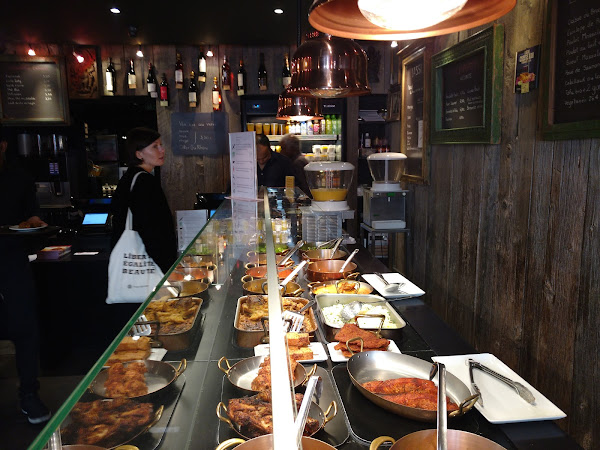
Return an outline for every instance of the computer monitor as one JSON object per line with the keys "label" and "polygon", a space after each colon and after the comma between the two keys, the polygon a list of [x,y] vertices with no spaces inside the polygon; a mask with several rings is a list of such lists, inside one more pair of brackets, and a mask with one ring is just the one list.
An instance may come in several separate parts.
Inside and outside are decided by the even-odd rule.
{"label": "computer monitor", "polygon": [[85,228],[87,226],[98,227],[103,227],[106,223],[108,219],[108,213],[85,213],[82,224]]}

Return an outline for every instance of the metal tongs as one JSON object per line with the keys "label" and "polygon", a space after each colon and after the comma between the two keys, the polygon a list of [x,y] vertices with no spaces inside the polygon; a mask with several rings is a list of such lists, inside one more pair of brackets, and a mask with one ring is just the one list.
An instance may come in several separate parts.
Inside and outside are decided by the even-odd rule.
{"label": "metal tongs", "polygon": [[532,405],[536,405],[535,398],[528,388],[518,382],[512,380],[496,372],[482,364],[472,359],[468,360],[470,374],[471,384],[473,388],[480,396],[481,405],[483,406],[483,401],[480,390],[474,381],[473,374],[473,369],[478,369],[490,375],[514,389],[520,397]]}
{"label": "metal tongs", "polygon": [[437,409],[437,450],[447,450],[447,414],[446,391],[446,369],[444,363],[435,362],[432,366],[429,376],[430,381],[435,377],[436,373],[438,374],[438,386]]}
{"label": "metal tongs", "polygon": [[306,421],[309,413],[313,395],[320,399],[322,391],[322,379],[318,376],[311,376],[306,384],[306,388],[301,405],[295,420],[294,424],[296,439],[296,445],[299,446],[303,435]]}
{"label": "metal tongs", "polygon": [[318,250],[325,249],[329,249],[335,246],[335,244],[338,240],[341,243],[343,239],[344,238],[336,238],[331,240],[330,240],[319,245],[317,247]]}
{"label": "metal tongs", "polygon": [[304,241],[300,240],[299,240],[293,248],[289,251],[287,253],[283,259],[278,263],[277,262],[277,266],[284,266],[287,262],[302,245],[304,245]]}

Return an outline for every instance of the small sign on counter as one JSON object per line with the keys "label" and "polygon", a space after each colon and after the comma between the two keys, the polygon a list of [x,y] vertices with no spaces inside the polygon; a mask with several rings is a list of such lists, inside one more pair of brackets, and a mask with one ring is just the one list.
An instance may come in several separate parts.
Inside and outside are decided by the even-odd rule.
{"label": "small sign on counter", "polygon": [[255,132],[238,132],[229,134],[230,165],[231,185],[231,197],[235,199],[256,201],[257,197],[257,174],[256,147]]}

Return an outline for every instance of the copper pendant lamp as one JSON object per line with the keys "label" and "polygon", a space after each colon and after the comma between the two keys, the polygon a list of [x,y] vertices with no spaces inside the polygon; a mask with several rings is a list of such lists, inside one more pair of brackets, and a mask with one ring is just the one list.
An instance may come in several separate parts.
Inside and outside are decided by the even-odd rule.
{"label": "copper pendant lamp", "polygon": [[[447,34],[479,26],[493,21],[511,11],[516,4],[516,0],[467,0],[463,7],[448,18],[426,28],[414,29],[395,29],[385,28],[369,21],[361,11],[358,4],[358,0],[315,0],[309,10],[309,22],[317,30],[337,36],[346,38],[368,40],[406,40]],[[426,9],[425,3],[412,0],[396,0],[394,5],[395,11],[388,11],[389,15],[401,14],[400,9],[404,1],[412,3],[411,8],[420,7]],[[426,14],[432,11],[422,11]],[[382,14],[381,19],[386,19]]]}
{"label": "copper pendant lamp", "polygon": [[351,40],[320,33],[313,33],[309,39],[299,46],[293,56],[291,69],[292,77],[288,93],[299,96],[313,96],[323,98],[330,98],[356,96],[370,93],[367,78],[367,55],[358,44]]}
{"label": "copper pendant lamp", "polygon": [[278,109],[276,118],[280,120],[290,120],[301,121],[312,120],[316,118],[322,118],[321,112],[320,101],[318,98],[310,96],[303,96],[293,95],[285,91],[278,97]]}

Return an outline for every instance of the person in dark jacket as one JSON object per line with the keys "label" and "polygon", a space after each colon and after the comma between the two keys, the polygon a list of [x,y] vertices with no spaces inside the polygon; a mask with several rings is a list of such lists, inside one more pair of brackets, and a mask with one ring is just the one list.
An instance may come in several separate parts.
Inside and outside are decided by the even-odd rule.
{"label": "person in dark jacket", "polygon": [[308,164],[308,160],[304,157],[300,151],[300,141],[294,134],[286,134],[280,139],[281,154],[289,158],[292,162],[294,170],[296,186],[302,190],[307,196],[311,197],[310,190],[306,178],[304,167]]}
{"label": "person in dark jacket", "polygon": [[[33,276],[27,254],[27,237],[18,235],[18,231],[0,235],[0,339],[10,339],[15,347],[15,356],[19,382],[19,397],[21,409],[31,424],[40,424],[49,420],[51,413],[38,397],[39,383],[38,379],[39,367],[39,335],[36,304],[37,299]],[[6,158],[7,142],[0,134],[0,226],[6,225],[13,226],[17,225],[21,228],[33,228],[47,225],[34,212],[37,205],[34,180],[28,173],[17,166],[8,163]]]}
{"label": "person in dark jacket", "polygon": [[[158,132],[149,128],[141,127],[130,130],[127,135],[126,146],[129,162],[129,168],[120,180],[112,200],[111,207],[113,229],[111,243],[113,248],[124,231],[128,207],[131,208],[133,219],[132,228],[139,233],[148,254],[165,274],[177,259],[177,244],[173,218],[159,179],[152,175],[154,168],[164,165],[165,151]],[[133,178],[139,172],[143,173],[137,177],[133,190],[130,189]]]}
{"label": "person in dark jacket", "polygon": [[258,186],[275,187],[285,187],[286,176],[294,176],[294,169],[289,158],[271,150],[269,139],[264,134],[256,135],[257,176]]}

